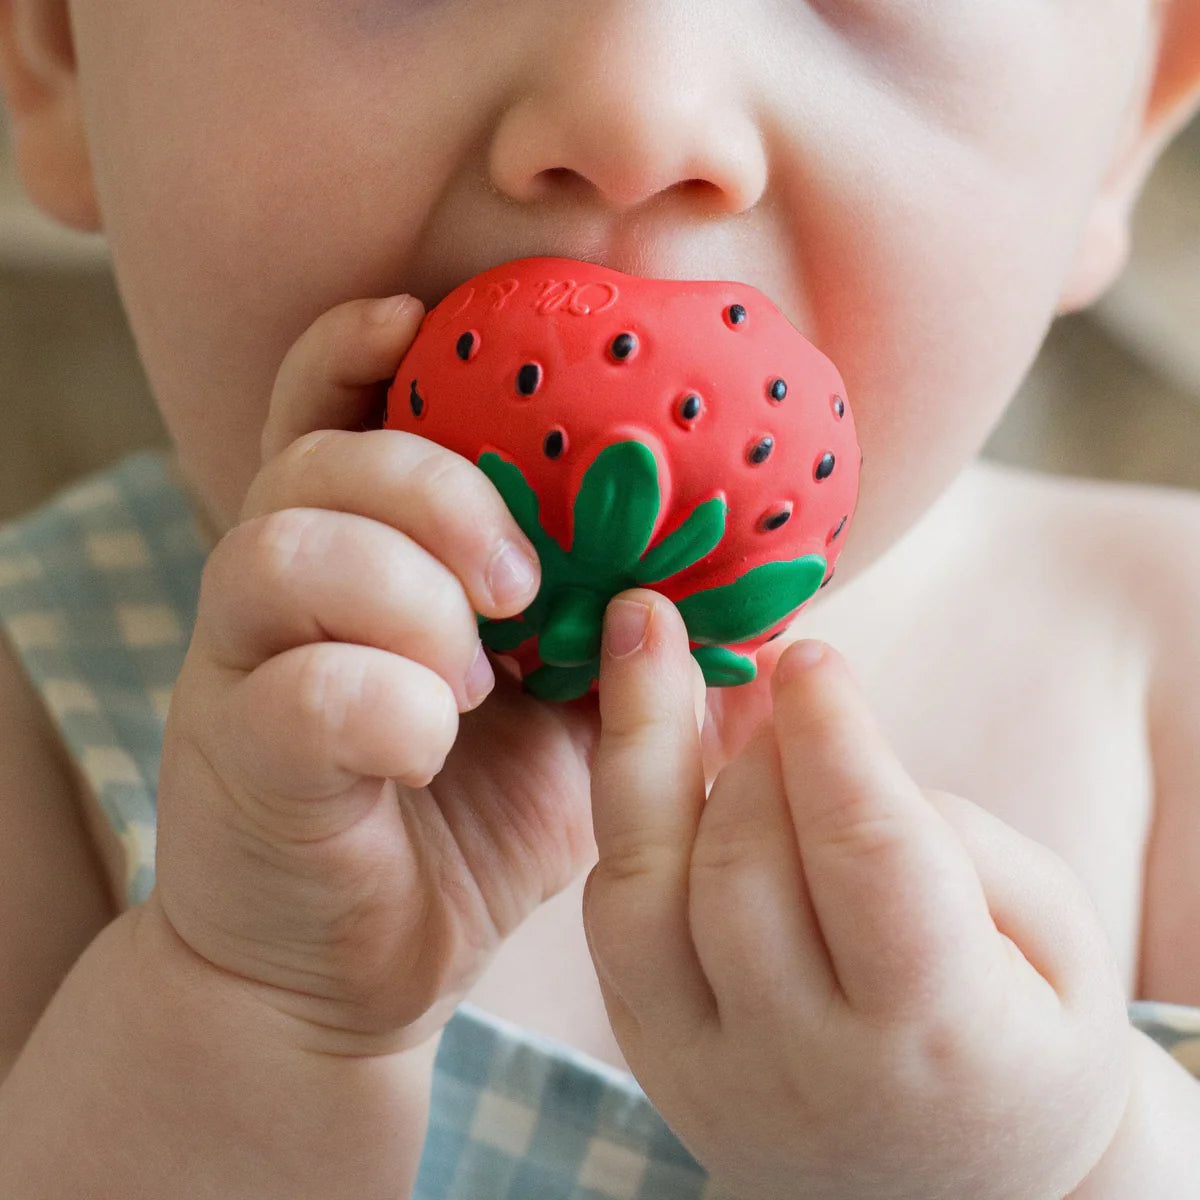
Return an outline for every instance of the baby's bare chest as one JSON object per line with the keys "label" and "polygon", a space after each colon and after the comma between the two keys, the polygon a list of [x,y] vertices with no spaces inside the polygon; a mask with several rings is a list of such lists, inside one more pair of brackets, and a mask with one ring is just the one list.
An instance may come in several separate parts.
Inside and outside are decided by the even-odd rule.
{"label": "baby's bare chest", "polygon": [[920,785],[961,795],[1060,855],[1078,875],[1096,905],[1131,993],[1137,982],[1146,847],[1153,815],[1153,780],[1146,730],[1146,664],[1139,645],[1085,606],[1070,615],[1031,603],[1027,607],[978,605],[975,634],[934,621],[916,630],[903,654],[865,656],[858,671],[862,683],[901,758]]}
{"label": "baby's bare chest", "polygon": [[[1056,852],[1073,868],[1092,897],[1132,995],[1137,982],[1144,852],[1152,811],[1151,771],[1145,735],[1145,663],[1140,648],[1114,614],[1084,603],[1057,605],[1042,598],[1003,594],[1000,580],[990,590],[963,592],[913,620],[891,622],[886,612],[867,622],[862,613],[831,609],[808,620],[804,633],[829,640],[846,657],[897,751],[918,784],[962,795]],[[574,887],[543,908],[506,944],[472,999],[488,1008],[619,1065],[622,1060],[609,1031],[587,953],[580,915],[581,887]]]}

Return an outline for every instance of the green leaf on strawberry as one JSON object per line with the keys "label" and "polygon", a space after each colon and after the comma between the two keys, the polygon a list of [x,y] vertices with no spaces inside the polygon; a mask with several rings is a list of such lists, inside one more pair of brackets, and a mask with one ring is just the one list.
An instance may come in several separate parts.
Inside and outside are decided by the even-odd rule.
{"label": "green leaf on strawberry", "polygon": [[624,441],[607,447],[598,455],[584,476],[573,510],[573,537],[571,553],[577,562],[592,564],[599,574],[634,572],[646,550],[657,522],[661,501],[657,466],[652,451],[637,441]]}
{"label": "green leaf on strawberry", "polygon": [[725,533],[728,508],[723,498],[715,497],[696,508],[679,528],[647,553],[633,571],[641,586],[667,579],[699,561],[717,547]]}
{"label": "green leaf on strawberry", "polygon": [[677,602],[693,641],[709,645],[747,641],[781,621],[815,594],[825,577],[826,561],[821,555],[810,554],[795,560],[762,564],[728,585],[694,593]]}
{"label": "green leaf on strawberry", "polygon": [[493,452],[486,452],[478,459],[478,465],[496,487],[523,533],[531,540],[545,568],[545,554],[559,548],[543,529],[539,517],[539,501],[536,493],[528,485],[520,469]]}
{"label": "green leaf on strawberry", "polygon": [[702,668],[706,683],[710,686],[736,686],[753,681],[756,677],[757,669],[753,660],[721,646],[701,646],[692,651],[693,656]]}

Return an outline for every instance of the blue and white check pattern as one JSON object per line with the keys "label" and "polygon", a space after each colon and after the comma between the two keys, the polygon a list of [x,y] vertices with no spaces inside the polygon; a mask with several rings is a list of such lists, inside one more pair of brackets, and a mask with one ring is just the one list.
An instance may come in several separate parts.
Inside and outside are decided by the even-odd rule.
{"label": "blue and white check pattern", "polygon": [[547,1200],[552,1197],[576,1200],[698,1200],[706,1195],[704,1174],[655,1111],[631,1076],[464,1004],[446,1027],[437,1059],[430,1126],[413,1200],[440,1200],[444,1197],[483,1200]]}
{"label": "blue and white check pattern", "polygon": [[0,621],[122,844],[126,863],[126,892],[131,904],[145,899],[153,884],[156,786],[163,729],[171,692],[190,637],[206,546],[183,491],[171,480],[165,459],[145,453],[126,460],[118,469],[82,482],[27,518],[0,528]]}
{"label": "blue and white check pattern", "polygon": [[[0,529],[0,622],[122,845],[128,903],[142,902],[153,888],[156,794],[162,734],[171,693],[194,623],[200,575],[209,548],[166,456],[143,452],[76,486],[28,516]],[[703,1172],[666,1126],[630,1075],[464,1004],[445,1028],[436,1064],[429,1130],[414,1200],[702,1200],[710,1194]],[[1200,1010],[1140,1001],[1129,1007],[1132,1020],[1200,1078]]]}

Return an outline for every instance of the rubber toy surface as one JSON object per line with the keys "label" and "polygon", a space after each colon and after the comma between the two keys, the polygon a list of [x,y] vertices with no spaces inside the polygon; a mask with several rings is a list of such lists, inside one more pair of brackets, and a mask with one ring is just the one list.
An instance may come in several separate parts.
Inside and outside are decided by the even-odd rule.
{"label": "rubber toy surface", "polygon": [[515,620],[480,622],[483,644],[518,661],[527,690],[546,700],[568,701],[586,695],[598,678],[602,620],[608,600],[627,587],[651,587],[675,602],[688,628],[692,650],[710,686],[734,686],[755,678],[754,654],[829,579],[854,513],[861,458],[843,383],[835,366],[797,331],[763,294],[744,283],[649,280],[569,259],[535,258],[506,263],[467,281],[428,313],[389,390],[384,426],[417,434],[467,457],[486,473],[539,553],[543,582],[534,603]]}

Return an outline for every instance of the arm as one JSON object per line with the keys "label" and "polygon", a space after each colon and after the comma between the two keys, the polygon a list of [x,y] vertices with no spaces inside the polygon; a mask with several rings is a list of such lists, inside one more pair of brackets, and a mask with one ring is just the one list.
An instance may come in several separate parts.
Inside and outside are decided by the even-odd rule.
{"label": "arm", "polygon": [[1132,565],[1142,583],[1149,616],[1150,663],[1147,716],[1154,796],[1154,819],[1145,862],[1144,906],[1138,998],[1190,1006],[1200,1005],[1200,692],[1200,499],[1188,493],[1169,493],[1139,514],[1142,528],[1152,523],[1156,540],[1143,549],[1144,559]]}
{"label": "arm", "polygon": [[0,1028],[0,1083],[65,975],[91,940],[116,915],[105,876],[85,827],[81,802],[64,755],[49,720],[0,629],[0,831]]}
{"label": "arm", "polygon": [[1200,1083],[1146,1035],[1131,1029],[1134,1059],[1132,1085],[1124,1116],[1113,1141],[1101,1160],[1072,1196],[1072,1200],[1126,1200],[1134,1196],[1151,1196],[1159,1200],[1188,1200],[1200,1193],[1200,1161],[1195,1148],[1200,1136]]}
{"label": "arm", "polygon": [[[1200,787],[1200,630],[1200,505],[1190,493],[1154,493],[1151,504],[1136,511],[1139,528],[1154,527],[1153,539],[1140,549],[1145,559],[1131,565],[1148,606],[1150,657],[1148,719],[1155,799],[1154,823],[1146,858],[1142,949],[1138,995],[1150,1000],[1200,1006],[1200,823],[1197,819]],[[1200,1163],[1195,1150],[1200,1134],[1200,1083],[1145,1034],[1130,1030],[1134,1045],[1134,1077],[1126,1113],[1110,1149],[1074,1195],[1082,1200],[1146,1195],[1167,1200],[1200,1194]]]}
{"label": "arm", "polygon": [[0,1091],[0,1195],[56,1198],[103,1195],[137,1198],[238,1196],[362,1200],[410,1195],[423,1143],[436,1038],[411,1051],[377,1058],[336,1057],[304,1048],[298,1025],[258,1000],[243,981],[219,972],[181,943],[150,900],[111,923],[88,948],[63,983]]}

